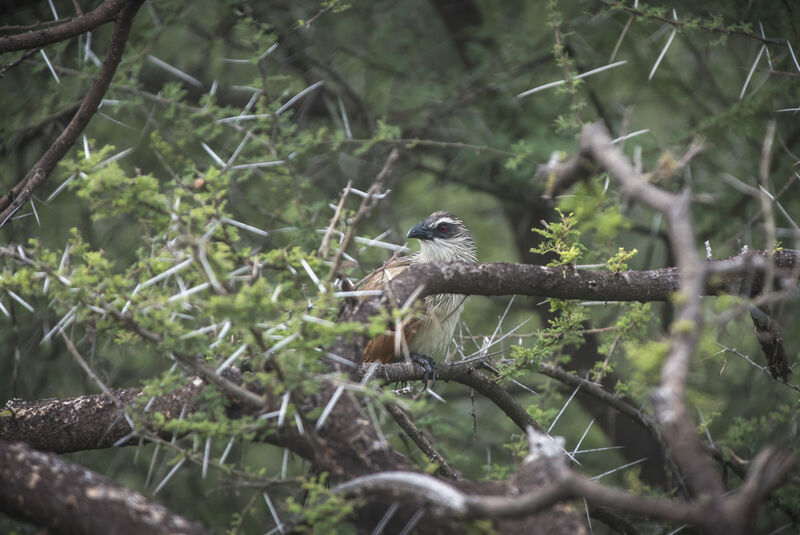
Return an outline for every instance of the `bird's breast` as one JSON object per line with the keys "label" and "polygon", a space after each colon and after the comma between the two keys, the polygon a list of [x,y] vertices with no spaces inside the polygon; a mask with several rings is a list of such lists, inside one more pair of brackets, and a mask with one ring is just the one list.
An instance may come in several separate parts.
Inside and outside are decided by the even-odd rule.
{"label": "bird's breast", "polygon": [[429,356],[441,351],[446,351],[460,318],[463,307],[468,297],[462,295],[448,294],[439,294],[426,297],[426,313],[416,334],[409,344],[410,351]]}

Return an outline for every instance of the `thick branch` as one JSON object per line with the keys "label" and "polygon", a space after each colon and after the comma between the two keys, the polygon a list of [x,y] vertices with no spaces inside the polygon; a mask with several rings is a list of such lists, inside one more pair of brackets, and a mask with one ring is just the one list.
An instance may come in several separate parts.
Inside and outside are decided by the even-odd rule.
{"label": "thick branch", "polygon": [[573,472],[568,472],[557,482],[541,489],[518,496],[509,497],[481,496],[470,497],[467,502],[471,516],[505,517],[527,515],[568,499],[582,497],[592,504],[609,507],[615,510],[667,521],[674,523],[689,523],[697,525],[704,525],[703,508],[697,504],[676,502],[668,499],[657,499],[634,494],[598,483]]}
{"label": "thick branch", "polygon": [[583,497],[592,504],[606,506],[617,510],[676,523],[708,524],[702,504],[683,503],[667,499],[659,499],[636,495],[592,481],[564,467],[553,475],[555,479],[530,491],[516,495],[510,494],[501,496],[464,493],[455,487],[428,475],[408,472],[387,472],[360,477],[338,486],[333,491],[338,493],[366,495],[378,492],[391,492],[397,497],[414,497],[434,507],[443,515],[467,518],[513,518],[531,515],[569,499]]}
{"label": "thick branch", "polygon": [[[193,377],[184,388],[147,400],[141,390],[134,388],[113,390],[114,400],[103,394],[86,395],[68,399],[51,399],[28,401],[16,399],[8,401],[0,414],[0,440],[25,442],[38,450],[63,453],[138,444],[140,439],[133,431],[125,415],[133,403],[146,403],[147,410],[142,415],[146,421],[148,414],[160,413],[168,420],[178,418],[181,413],[190,414],[196,409],[195,398],[208,383],[198,377]],[[311,459],[313,455],[307,442],[295,432],[291,432],[286,429],[270,429],[269,433],[262,433],[258,440],[289,448],[299,455]],[[147,429],[165,440],[172,440],[172,434],[156,427]],[[230,410],[240,412],[242,407],[237,405]],[[265,410],[276,410],[277,406]]]}
{"label": "thick branch", "polygon": [[[523,431],[530,427],[542,432],[539,425],[501,384],[474,368],[474,364],[440,363],[437,366],[437,380],[444,381],[454,381],[468,386],[486,397],[494,403]],[[376,367],[374,377],[383,379],[390,383],[404,381],[418,381],[423,379],[424,369],[419,365],[408,362],[402,362],[384,365],[371,364]]]}
{"label": "thick branch", "polygon": [[[25,442],[38,450],[63,453],[111,447],[119,440],[133,432],[124,415],[124,409],[117,406],[115,401],[102,394],[96,394],[67,399],[49,399],[34,401],[15,399],[8,401],[0,416],[0,440]],[[196,377],[184,388],[156,398],[150,405],[148,413],[163,413],[168,419],[177,417],[184,410],[193,411],[195,397],[206,384]],[[114,390],[115,397],[127,408],[138,398],[144,400],[142,391],[135,388]],[[139,439],[133,438],[130,443],[137,443]]]}
{"label": "thick branch", "polygon": [[[0,198],[0,226],[4,225],[9,218],[29,200],[34,190],[43,183],[64,155],[77,139],[95,113],[105,94],[122,57],[135,14],[142,4],[142,0],[134,0],[125,3],[117,21],[104,63],[86,97],[65,129],[29,171],[26,176],[8,192]],[[54,29],[40,30],[48,33]]]}
{"label": "thick branch", "polygon": [[689,523],[714,533],[743,528],[741,513],[733,514],[737,507],[751,507],[770,492],[792,466],[792,456],[773,452],[768,449],[760,453],[744,484],[737,493],[723,498],[720,508],[728,512],[729,516],[721,518],[715,515],[717,504],[703,499],[687,502],[637,495],[593,481],[571,470],[567,465],[562,454],[563,443],[529,429],[530,452],[515,476],[506,483],[507,492],[502,495],[481,493],[491,487],[478,487],[465,491],[428,475],[398,471],[373,474],[353,479],[334,488],[334,492],[343,494],[370,495],[380,492],[387,492],[398,498],[413,497],[431,506],[442,515],[461,518],[508,518],[529,516],[565,500],[581,497],[593,504],[673,523]]}
{"label": "thick branch", "polygon": [[52,43],[65,40],[91,30],[96,27],[111,21],[126,3],[139,3],[129,0],[107,0],[90,12],[59,25],[41,30],[9,36],[0,37],[0,53],[33,48],[45,46]]}
{"label": "thick branch", "polygon": [[765,305],[760,307],[750,307],[749,312],[753,322],[757,338],[766,358],[768,370],[771,376],[784,382],[788,381],[792,373],[786,353],[782,337],[772,316],[769,307]]}
{"label": "thick branch", "polygon": [[[389,298],[393,298],[395,307],[400,307],[421,286],[425,286],[419,297],[441,293],[480,295],[525,295],[543,297],[608,301],[667,301],[680,289],[680,276],[677,268],[622,272],[577,270],[528,264],[494,263],[452,263],[448,264],[420,264],[411,267],[391,282],[391,292],[352,304],[343,311],[339,321],[355,321],[364,322],[388,305]],[[724,292],[750,295],[754,288],[760,288],[760,282],[766,263],[763,253],[757,251],[723,260],[708,261],[704,265],[711,274],[702,293],[706,295],[714,295]],[[789,277],[797,277],[795,266],[800,264],[800,251],[782,250],[773,257],[779,274]],[[366,338],[353,340],[340,339],[330,351],[337,355],[358,363]]]}
{"label": "thick branch", "polygon": [[191,522],[150,501],[141,495],[116,485],[109,480],[87,469],[63,460],[55,455],[36,451],[24,444],[0,441],[0,478],[4,482],[0,487],[0,511],[8,515],[52,528],[54,533],[85,534],[107,533],[111,529],[121,535],[157,534],[166,533],[203,534],[212,533],[199,524]]}
{"label": "thick branch", "polygon": [[610,136],[603,126],[596,124],[583,128],[580,145],[600,167],[605,170],[619,182],[626,194],[664,214],[667,221],[671,247],[677,260],[680,276],[680,300],[672,327],[673,343],[662,369],[660,386],[654,394],[656,413],[671,454],[681,468],[687,481],[694,492],[716,500],[722,493],[724,487],[709,457],[704,452],[685,401],[685,392],[690,360],[698,340],[702,319],[700,302],[704,287],[706,267],[698,257],[692,224],[688,189],[679,194],[672,194],[649,183],[637,172],[619,148],[613,145]]}

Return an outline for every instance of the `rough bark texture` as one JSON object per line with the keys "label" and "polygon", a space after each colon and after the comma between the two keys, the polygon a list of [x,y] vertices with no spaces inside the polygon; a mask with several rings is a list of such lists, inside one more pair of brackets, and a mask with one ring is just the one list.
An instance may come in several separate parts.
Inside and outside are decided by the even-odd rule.
{"label": "rough bark texture", "polygon": [[114,533],[119,535],[170,534],[201,534],[212,533],[197,523],[191,522],[150,501],[141,495],[118,486],[102,476],[50,454],[36,451],[24,444],[0,441],[0,501],[0,511],[10,516],[46,525],[55,533],[65,534]]}
{"label": "rough bark texture", "polygon": [[787,382],[792,374],[789,363],[782,337],[773,318],[769,307],[765,306],[759,307],[751,307],[750,312],[757,338],[767,361],[767,367],[772,377]]}
{"label": "rough bark texture", "polygon": [[[33,401],[14,399],[7,401],[4,411],[0,411],[0,439],[10,441],[24,441],[37,450],[64,453],[110,447],[132,431],[124,415],[124,409],[136,400],[142,403],[147,401],[140,390],[132,388],[114,391],[118,399],[122,404],[122,408],[103,394],[87,395],[69,399],[48,399]],[[150,404],[149,413],[161,412],[169,419],[176,418],[185,410],[192,411],[194,406],[193,399],[206,383],[195,377],[187,387],[157,398]],[[138,438],[132,438],[130,443],[138,443]]]}

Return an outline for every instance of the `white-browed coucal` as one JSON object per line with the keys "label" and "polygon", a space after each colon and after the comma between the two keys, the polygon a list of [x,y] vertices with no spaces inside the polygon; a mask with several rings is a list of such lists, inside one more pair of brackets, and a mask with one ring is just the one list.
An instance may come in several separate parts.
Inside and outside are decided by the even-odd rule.
{"label": "white-browed coucal", "polygon": [[[456,261],[477,262],[475,244],[463,222],[451,213],[438,210],[410,229],[406,237],[420,239],[420,252],[392,260],[365,277],[357,286],[362,290],[382,290],[387,282],[398,276],[412,265],[424,263],[443,263]],[[405,340],[411,360],[420,364],[426,371],[424,379],[429,377],[435,381],[435,362],[429,357],[439,351],[446,351],[459,320],[466,299],[465,295],[447,294],[438,294],[425,297],[425,309],[421,316],[403,324],[401,335]],[[370,339],[362,354],[362,362],[373,362],[388,363],[402,357],[400,333],[386,333]]]}

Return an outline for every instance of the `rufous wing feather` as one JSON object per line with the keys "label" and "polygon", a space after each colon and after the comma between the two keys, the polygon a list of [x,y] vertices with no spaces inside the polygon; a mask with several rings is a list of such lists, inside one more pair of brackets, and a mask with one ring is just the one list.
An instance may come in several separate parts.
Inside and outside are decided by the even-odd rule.
{"label": "rufous wing feather", "polygon": [[[394,330],[377,336],[369,341],[362,354],[362,362],[373,362],[388,363],[393,361],[400,356],[396,349],[403,346],[397,343],[396,336],[403,336],[406,344],[413,338],[420,323],[419,320],[414,319],[405,323],[402,329],[402,333],[395,334]],[[410,266],[411,262],[408,257],[401,257],[388,262],[362,279],[357,286],[359,290],[382,290],[388,282],[398,276]]]}
{"label": "rufous wing feather", "polygon": [[[402,355],[396,352],[396,348],[403,346],[396,343],[396,336],[395,332],[387,332],[389,333],[379,335],[369,341],[362,354],[362,362],[372,362],[389,363],[394,361]],[[413,338],[421,322],[417,318],[405,323],[400,334],[405,340],[406,346]]]}

